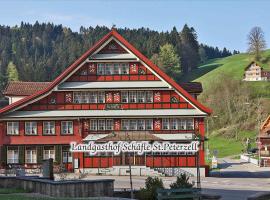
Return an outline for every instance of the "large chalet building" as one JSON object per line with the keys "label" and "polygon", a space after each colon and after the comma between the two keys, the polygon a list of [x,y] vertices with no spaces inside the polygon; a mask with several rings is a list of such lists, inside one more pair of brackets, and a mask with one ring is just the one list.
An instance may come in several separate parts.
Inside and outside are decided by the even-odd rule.
{"label": "large chalet building", "polygon": [[[202,92],[201,83],[187,83],[179,85],[129,43],[113,29],[78,59],[53,81],[41,83],[25,82],[10,82],[3,93],[9,98],[9,105],[0,110],[0,138],[1,162],[2,166],[22,165],[28,168],[34,168],[41,164],[43,159],[53,158],[56,164],[62,164],[69,170],[87,170],[94,173],[102,169],[109,170],[120,166],[122,169],[129,164],[154,169],[181,169],[191,173],[199,166],[202,174],[206,167],[204,156],[204,118],[210,114],[211,110],[199,103],[196,96]],[[107,153],[103,153],[93,156],[86,153],[71,153],[68,145],[73,141],[79,143],[93,141],[97,142],[118,141],[166,141],[184,143],[191,142],[195,138],[200,138],[200,149],[198,153],[150,153],[142,155],[129,155],[122,153],[118,156]]]}

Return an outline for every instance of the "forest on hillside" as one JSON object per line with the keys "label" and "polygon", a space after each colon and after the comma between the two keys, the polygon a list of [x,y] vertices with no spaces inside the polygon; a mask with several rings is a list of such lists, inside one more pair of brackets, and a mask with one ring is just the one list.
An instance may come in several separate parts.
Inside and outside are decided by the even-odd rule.
{"label": "forest on hillside", "polygon": [[[51,81],[58,75],[77,58],[97,41],[110,31],[109,27],[99,26],[86,28],[81,27],[79,32],[74,32],[69,28],[49,23],[39,23],[31,24],[22,22],[19,26],[10,27],[8,26],[0,26],[0,89],[3,89],[4,85],[10,80],[35,81]],[[139,50],[154,62],[164,69],[170,75],[177,80],[180,75],[187,74],[198,66],[198,64],[213,58],[225,57],[239,52],[235,51],[231,52],[225,48],[221,49],[203,44],[198,41],[196,32],[194,28],[186,25],[179,31],[175,27],[170,31],[164,32],[160,32],[144,28],[135,29],[121,28],[117,29],[118,32]]]}

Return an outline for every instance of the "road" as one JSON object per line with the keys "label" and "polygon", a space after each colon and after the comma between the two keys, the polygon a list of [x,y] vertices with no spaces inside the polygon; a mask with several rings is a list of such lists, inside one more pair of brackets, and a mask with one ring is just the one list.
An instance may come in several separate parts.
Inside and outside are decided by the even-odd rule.
{"label": "road", "polygon": [[[260,168],[252,164],[239,160],[235,160],[228,158],[224,158],[219,160],[221,170],[216,172],[212,172],[212,177],[205,177],[201,179],[201,185],[203,189],[203,192],[211,194],[217,194],[221,195],[223,200],[246,200],[247,197],[253,194],[263,191],[270,191],[270,168]],[[115,189],[121,188],[125,188],[129,189],[129,176],[91,176],[90,179],[103,179],[110,178],[115,179]],[[147,177],[139,177],[133,176],[133,185],[135,189],[139,189],[144,187],[145,179]],[[168,186],[177,179],[174,177],[162,177],[165,187],[170,187]],[[196,177],[192,177],[190,181],[196,181]]]}

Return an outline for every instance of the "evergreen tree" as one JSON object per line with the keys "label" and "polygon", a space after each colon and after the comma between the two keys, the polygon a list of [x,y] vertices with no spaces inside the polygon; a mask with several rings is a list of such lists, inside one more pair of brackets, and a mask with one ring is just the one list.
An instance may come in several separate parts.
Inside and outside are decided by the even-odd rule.
{"label": "evergreen tree", "polygon": [[199,45],[197,39],[197,35],[195,29],[191,27],[190,29],[187,24],[185,24],[180,34],[182,51],[181,52],[182,63],[181,63],[183,71],[183,73],[187,73],[193,69],[195,69],[200,61],[199,50]]}
{"label": "evergreen tree", "polygon": [[179,62],[180,58],[178,56],[174,47],[170,44],[166,43],[166,44],[160,47],[160,50],[158,59],[158,63],[163,70],[170,76],[176,79],[180,74],[181,72],[180,64]]}
{"label": "evergreen tree", "polygon": [[11,62],[8,64],[7,71],[7,75],[8,81],[18,81],[19,79],[18,71],[17,70],[15,65]]}

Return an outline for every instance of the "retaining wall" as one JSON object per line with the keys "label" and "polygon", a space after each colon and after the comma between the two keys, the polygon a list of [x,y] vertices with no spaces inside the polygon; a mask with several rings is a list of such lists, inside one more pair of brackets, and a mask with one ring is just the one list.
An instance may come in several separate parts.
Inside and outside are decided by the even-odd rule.
{"label": "retaining wall", "polygon": [[54,181],[46,179],[41,179],[37,177],[0,177],[0,188],[20,188],[28,191],[42,194],[47,195],[54,197],[105,197],[105,196],[109,197],[113,197],[114,187],[114,179],[94,180],[88,180]]}

